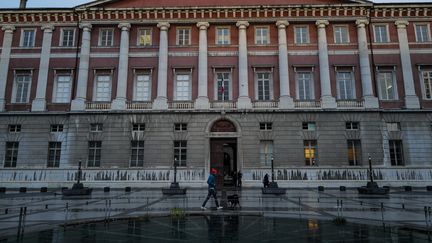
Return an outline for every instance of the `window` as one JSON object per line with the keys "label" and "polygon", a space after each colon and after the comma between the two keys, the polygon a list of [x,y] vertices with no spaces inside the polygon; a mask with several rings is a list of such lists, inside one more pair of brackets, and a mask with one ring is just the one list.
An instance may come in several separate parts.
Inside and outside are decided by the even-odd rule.
{"label": "window", "polygon": [[13,103],[29,103],[30,88],[32,76],[32,71],[15,71],[15,75],[14,90],[12,100]]}
{"label": "window", "polygon": [[216,44],[219,45],[229,45],[230,43],[230,29],[227,27],[217,27],[216,30]]}
{"label": "window", "polygon": [[73,47],[74,45],[74,39],[75,29],[65,28],[64,27],[61,31],[61,39],[60,46],[65,47]]}
{"label": "window", "polygon": [[17,161],[18,150],[19,146],[19,142],[6,142],[6,147],[4,163],[4,167],[16,167]]}
{"label": "window", "polygon": [[337,83],[338,99],[344,100],[348,100],[355,99],[355,90],[354,86],[353,73],[350,71],[337,71],[336,75]]}
{"label": "window", "polygon": [[150,101],[151,99],[151,74],[148,72],[136,72],[135,75],[134,99],[134,101]]}
{"label": "window", "polygon": [[35,45],[35,38],[36,30],[34,29],[24,29],[22,30],[21,43],[20,47],[34,47]]}
{"label": "window", "polygon": [[380,99],[383,100],[396,100],[397,98],[397,93],[395,75],[394,71],[379,71],[377,75],[378,76],[379,90]]}
{"label": "window", "polygon": [[312,74],[311,72],[298,72],[296,73],[297,87],[297,98],[300,100],[313,100],[314,98],[314,87],[313,83]]}
{"label": "window", "polygon": [[316,123],[314,122],[303,122],[302,125],[302,129],[304,130],[315,131],[316,129]]}
{"label": "window", "polygon": [[430,42],[430,38],[429,25],[427,24],[415,24],[415,30],[416,42]]}
{"label": "window", "polygon": [[95,82],[94,101],[101,102],[107,102],[111,101],[111,81],[112,73],[104,72],[100,71],[96,71]]}
{"label": "window", "polygon": [[421,80],[423,92],[423,98],[428,100],[432,99],[432,71],[423,71],[421,72],[421,76],[422,82]]}
{"label": "window", "polygon": [[255,44],[260,45],[265,45],[270,44],[269,33],[269,28],[267,27],[256,27],[255,30]]}
{"label": "window", "polygon": [[61,124],[54,124],[50,126],[51,133],[52,132],[63,132],[63,125]]}
{"label": "window", "polygon": [[261,141],[260,142],[260,158],[261,164],[265,166],[269,166],[271,165],[271,161],[273,158],[273,141],[269,140],[263,140]]}
{"label": "window", "polygon": [[103,124],[101,123],[91,123],[90,126],[90,131],[93,132],[102,132],[103,130]]}
{"label": "window", "polygon": [[72,72],[70,71],[55,71],[55,87],[54,89],[55,91],[53,95],[53,102],[56,103],[69,103],[70,101],[71,87],[72,76]]}
{"label": "window", "polygon": [[152,44],[152,30],[153,29],[149,28],[138,29],[138,41],[137,41],[139,46],[151,46]]}
{"label": "window", "polygon": [[101,146],[102,142],[100,141],[89,141],[88,144],[88,161],[87,166],[90,167],[100,167],[101,157]]}
{"label": "window", "polygon": [[99,41],[99,46],[106,47],[108,47],[113,46],[113,42],[114,30],[112,29],[102,29],[100,30]]}
{"label": "window", "polygon": [[389,42],[388,36],[388,32],[387,25],[374,25],[374,32],[375,42],[378,43],[384,43]]}
{"label": "window", "polygon": [[304,149],[305,165],[308,166],[313,166],[317,165],[316,161],[317,155],[317,145],[316,140],[304,140]]}
{"label": "window", "polygon": [[16,133],[21,132],[21,125],[19,124],[9,124],[8,129],[10,133]]}
{"label": "window", "polygon": [[174,160],[177,164],[177,166],[186,166],[187,156],[187,141],[183,140],[179,141],[174,141]]}
{"label": "window", "polygon": [[191,99],[191,75],[188,73],[177,73],[175,76],[175,92],[174,96],[175,100],[180,101],[192,100]]}
{"label": "window", "polygon": [[358,130],[359,128],[359,122],[346,122],[346,130]]}
{"label": "window", "polygon": [[130,167],[142,167],[144,163],[144,141],[131,141],[131,150]]}
{"label": "window", "polygon": [[182,46],[186,46],[191,45],[191,29],[189,28],[177,28],[177,45]]}
{"label": "window", "polygon": [[231,77],[231,73],[229,72],[217,72],[216,75],[216,80],[217,86],[216,90],[217,92],[216,96],[218,101],[230,100],[230,95]]}
{"label": "window", "polygon": [[392,132],[399,131],[401,130],[400,125],[400,123],[398,122],[388,122],[390,123],[386,123],[387,129],[387,131]]}
{"label": "window", "polygon": [[132,126],[132,131],[137,132],[145,131],[145,124],[143,123],[134,123]]}
{"label": "window", "polygon": [[48,155],[48,160],[47,167],[59,167],[61,154],[61,142],[49,142]]}
{"label": "window", "polygon": [[349,43],[348,27],[346,26],[335,26],[334,29],[334,40],[336,44],[344,44]]}
{"label": "window", "polygon": [[268,101],[272,99],[271,90],[272,85],[271,87],[272,74],[269,72],[257,72],[255,78],[256,76],[257,94],[257,100],[264,101]]}
{"label": "window", "polygon": [[174,130],[177,131],[187,131],[187,123],[175,123],[174,126]]}
{"label": "window", "polygon": [[389,148],[391,165],[394,166],[402,166],[404,165],[403,154],[402,141],[400,140],[389,140]]}
{"label": "window", "polygon": [[272,123],[270,122],[262,122],[264,123],[259,123],[260,127],[260,130],[269,131],[267,130],[272,130]]}
{"label": "window", "polygon": [[360,140],[347,140],[348,152],[348,162],[350,166],[356,166],[361,165],[361,145]]}
{"label": "window", "polygon": [[306,26],[298,26],[296,27],[295,28],[295,43],[298,44],[305,44],[309,43],[309,34],[308,27]]}

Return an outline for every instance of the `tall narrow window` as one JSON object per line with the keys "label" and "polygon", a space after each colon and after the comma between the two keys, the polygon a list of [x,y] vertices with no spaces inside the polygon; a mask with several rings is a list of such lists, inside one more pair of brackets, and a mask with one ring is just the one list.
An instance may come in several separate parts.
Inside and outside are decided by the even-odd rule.
{"label": "tall narrow window", "polygon": [[415,24],[415,29],[416,41],[419,42],[428,42],[430,41],[430,37],[429,24]]}
{"label": "tall narrow window", "polygon": [[135,72],[135,78],[134,97],[134,101],[150,101],[151,99],[151,76],[150,72]]}
{"label": "tall narrow window", "polygon": [[314,98],[314,87],[312,77],[312,73],[310,72],[297,72],[296,74],[297,88],[297,98],[300,100],[313,100]]}
{"label": "tall narrow window", "polygon": [[268,101],[272,99],[271,90],[271,83],[272,76],[270,72],[257,72],[256,75],[257,95],[257,100],[264,101]]}
{"label": "tall narrow window", "polygon": [[74,45],[74,39],[75,29],[67,28],[63,28],[61,31],[61,39],[60,46],[65,47],[73,47]]}
{"label": "tall narrow window", "polygon": [[432,98],[432,70],[428,70],[430,71],[422,71],[421,74],[423,94],[423,98],[429,100],[431,100]]}
{"label": "tall narrow window", "polygon": [[394,71],[386,70],[379,70],[377,74],[378,78],[380,97],[381,100],[396,100],[397,98],[395,75]]}
{"label": "tall narrow window", "polygon": [[402,166],[404,165],[403,152],[402,145],[402,141],[400,140],[389,140],[389,149],[391,165],[394,166]]}
{"label": "tall narrow window", "polygon": [[260,142],[260,157],[261,165],[268,166],[272,165],[271,164],[271,161],[273,157],[273,141],[269,140],[263,140],[261,141]]}
{"label": "tall narrow window", "polygon": [[61,153],[61,142],[49,142],[48,151],[48,160],[47,167],[59,167],[60,163]]}
{"label": "tall narrow window", "polygon": [[308,166],[313,166],[317,165],[316,161],[317,155],[317,144],[316,140],[304,140],[304,151],[305,165]]}
{"label": "tall narrow window", "polygon": [[114,30],[112,29],[101,29],[100,32],[99,42],[99,46],[106,47],[108,47],[113,46]]}
{"label": "tall narrow window", "polygon": [[24,29],[22,30],[21,43],[21,47],[34,47],[35,45],[35,36],[36,30],[32,29]]}
{"label": "tall narrow window", "polygon": [[216,94],[217,100],[222,101],[231,99],[230,97],[231,77],[231,73],[229,72],[217,72],[216,75],[216,86],[217,84],[216,91],[217,92]]}
{"label": "tall narrow window", "polygon": [[191,79],[190,81],[191,75],[188,73],[178,73],[174,76],[176,77],[175,82],[175,95],[174,93],[175,100],[182,101],[191,100]]}
{"label": "tall narrow window", "polygon": [[177,45],[182,46],[186,46],[191,45],[191,29],[189,28],[177,28]]}
{"label": "tall narrow window", "polygon": [[334,40],[336,44],[344,44],[349,43],[348,27],[346,26],[335,26],[334,29]]}
{"label": "tall narrow window", "polygon": [[32,71],[16,71],[15,74],[14,90],[12,99],[14,104],[15,103],[29,103],[30,88],[32,76]]}
{"label": "tall narrow window", "polygon": [[131,150],[130,167],[142,167],[144,163],[144,141],[131,141]]}
{"label": "tall narrow window", "polygon": [[350,166],[356,166],[361,165],[361,145],[360,140],[347,140],[348,154],[348,162]]}
{"label": "tall narrow window", "polygon": [[378,43],[384,43],[389,42],[388,36],[387,25],[374,25],[374,32],[375,42]]}
{"label": "tall narrow window", "polygon": [[174,160],[177,164],[179,166],[186,166],[187,158],[187,141],[183,140],[179,140],[181,141],[174,141]]}
{"label": "tall narrow window", "polygon": [[102,142],[100,141],[89,141],[88,146],[88,161],[87,166],[90,167],[100,167],[101,157],[101,146]]}
{"label": "tall narrow window", "polygon": [[266,45],[270,43],[269,36],[269,28],[267,27],[256,27],[255,30],[255,44],[260,45]]}
{"label": "tall narrow window", "polygon": [[295,28],[295,43],[298,44],[305,44],[309,43],[309,34],[308,27],[306,26],[298,26],[296,27]]}
{"label": "tall narrow window", "polygon": [[227,27],[217,27],[216,30],[216,44],[219,45],[229,45],[230,43],[230,29]]}
{"label": "tall narrow window", "polygon": [[103,71],[96,71],[95,82],[95,88],[93,101],[103,102],[107,102],[111,101],[111,83],[112,73]]}
{"label": "tall narrow window", "polygon": [[6,147],[4,163],[4,167],[16,167],[17,162],[18,150],[19,146],[19,142],[6,142]]}
{"label": "tall narrow window", "polygon": [[337,71],[336,75],[337,81],[337,83],[338,99],[345,100],[355,99],[355,93],[353,77],[353,73],[349,71]]}
{"label": "tall narrow window", "polygon": [[144,29],[139,29],[138,34],[138,45],[141,46],[151,46],[152,44],[152,29],[150,28],[142,28]]}
{"label": "tall narrow window", "polygon": [[55,89],[54,87],[53,102],[56,103],[69,103],[70,101],[71,87],[72,76],[72,72],[70,70],[58,71],[56,69],[55,74],[55,85],[54,83]]}

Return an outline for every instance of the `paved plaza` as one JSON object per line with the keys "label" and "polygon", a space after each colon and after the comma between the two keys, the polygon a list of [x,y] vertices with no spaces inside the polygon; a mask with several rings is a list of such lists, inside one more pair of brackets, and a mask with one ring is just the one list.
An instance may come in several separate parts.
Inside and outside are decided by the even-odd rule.
{"label": "paved plaza", "polygon": [[[91,221],[114,221],[130,218],[166,216],[178,213],[189,215],[225,215],[258,216],[281,218],[332,220],[339,216],[344,218],[350,223],[356,223],[372,225],[379,227],[388,227],[395,226],[412,229],[424,233],[432,229],[429,215],[425,214],[425,207],[432,207],[432,193],[420,188],[407,192],[401,189],[392,188],[389,196],[359,196],[356,189],[348,189],[344,191],[329,188],[322,192],[315,189],[288,189],[286,194],[281,196],[269,195],[263,195],[260,188],[252,188],[226,191],[226,195],[239,194],[241,207],[234,208],[226,207],[221,210],[216,210],[213,198],[209,201],[207,210],[201,210],[200,207],[207,194],[206,189],[188,189],[186,195],[167,196],[162,194],[161,189],[144,189],[132,188],[131,193],[120,189],[113,189],[109,192],[105,192],[97,187],[90,197],[63,198],[59,190],[42,193],[35,191],[28,191],[24,193],[8,190],[6,194],[0,194],[0,236],[4,237],[18,234],[19,230],[29,233],[65,226],[70,227],[75,224]],[[218,192],[219,200],[222,193]],[[22,216],[20,221],[20,210]]]}

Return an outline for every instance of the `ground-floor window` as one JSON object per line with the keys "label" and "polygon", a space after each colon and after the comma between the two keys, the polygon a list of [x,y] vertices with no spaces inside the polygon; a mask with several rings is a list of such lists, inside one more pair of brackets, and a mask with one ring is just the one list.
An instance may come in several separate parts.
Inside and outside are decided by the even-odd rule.
{"label": "ground-floor window", "polygon": [[391,165],[394,166],[402,166],[404,165],[403,152],[402,141],[400,140],[389,140],[389,148]]}
{"label": "ground-floor window", "polygon": [[260,142],[260,157],[261,165],[268,166],[272,165],[271,164],[271,160],[273,157],[273,141],[269,140],[263,140],[261,141]]}
{"label": "ground-floor window", "polygon": [[304,149],[305,165],[308,166],[314,166],[316,165],[317,149],[317,141],[315,140],[304,140]]}
{"label": "ground-floor window", "polygon": [[349,140],[347,141],[348,151],[348,162],[350,166],[354,166],[361,165],[361,144],[360,140]]}
{"label": "ground-floor window", "polygon": [[61,154],[61,142],[49,142],[48,155],[48,160],[47,167],[59,167]]}
{"label": "ground-floor window", "polygon": [[100,141],[89,141],[88,146],[88,167],[100,167],[101,155],[101,146],[102,142]]}
{"label": "ground-floor window", "polygon": [[186,166],[187,156],[187,141],[183,140],[178,140],[180,141],[174,141],[174,160],[177,164],[177,166]]}
{"label": "ground-floor window", "polygon": [[144,141],[131,141],[131,150],[130,167],[142,167],[144,162]]}
{"label": "ground-floor window", "polygon": [[16,167],[17,159],[18,152],[19,142],[6,142],[6,150],[4,163],[4,167]]}

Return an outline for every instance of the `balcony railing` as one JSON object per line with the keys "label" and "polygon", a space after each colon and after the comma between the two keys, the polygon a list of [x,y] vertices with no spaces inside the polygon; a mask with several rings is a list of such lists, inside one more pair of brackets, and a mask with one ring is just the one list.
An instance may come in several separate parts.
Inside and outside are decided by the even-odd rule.
{"label": "balcony railing", "polygon": [[133,102],[127,103],[127,109],[130,110],[143,110],[152,109],[152,102],[148,101],[150,102]]}
{"label": "balcony railing", "polygon": [[213,109],[236,109],[237,107],[237,103],[233,101],[213,101],[212,103],[211,101],[210,108]]}
{"label": "balcony railing", "polygon": [[364,107],[364,101],[362,100],[337,100],[337,107],[340,108],[360,108]]}
{"label": "balcony railing", "polygon": [[171,109],[179,109],[181,110],[194,109],[194,102],[190,101],[173,101],[168,103],[168,108]]}
{"label": "balcony railing", "polygon": [[321,103],[320,101],[310,100],[295,100],[294,102],[294,106],[295,108],[304,109],[319,108],[321,107]]}
{"label": "balcony railing", "polygon": [[256,109],[271,109],[278,108],[279,102],[275,101],[255,101],[252,103],[252,107]]}
{"label": "balcony railing", "polygon": [[111,103],[107,102],[87,102],[86,105],[86,109],[89,110],[107,110],[111,109]]}

